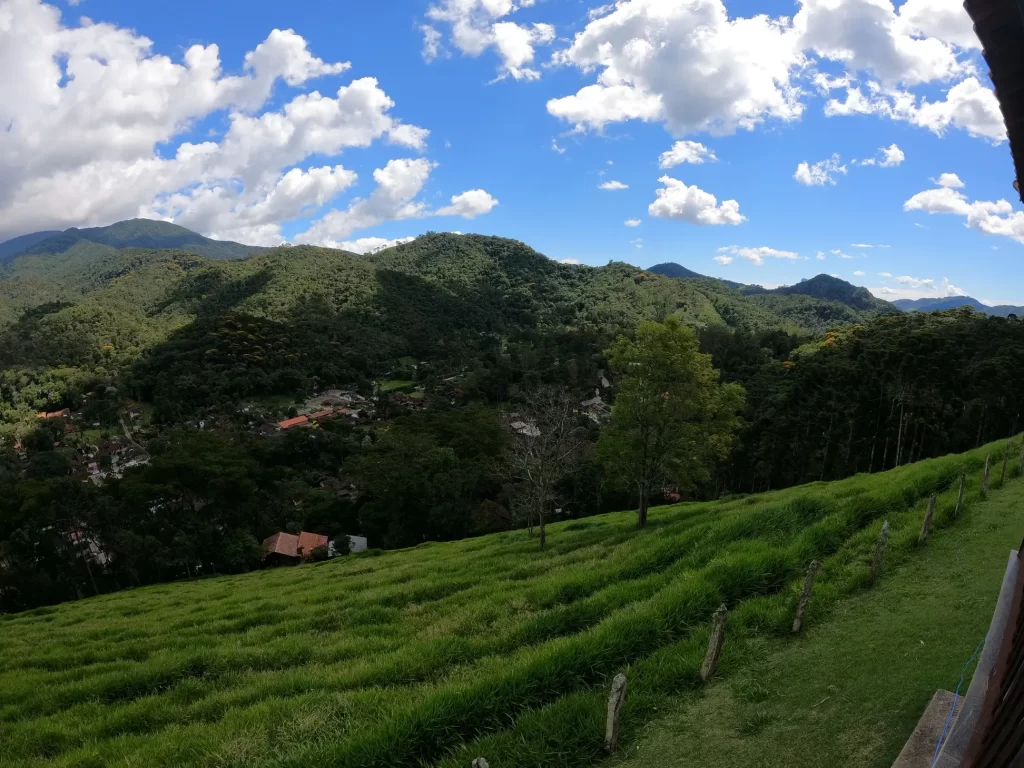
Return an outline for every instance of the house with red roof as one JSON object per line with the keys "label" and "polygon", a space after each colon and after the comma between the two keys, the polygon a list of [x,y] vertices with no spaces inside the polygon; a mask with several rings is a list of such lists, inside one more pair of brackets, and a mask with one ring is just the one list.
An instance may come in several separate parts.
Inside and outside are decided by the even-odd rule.
{"label": "house with red roof", "polygon": [[304,531],[296,535],[285,532],[278,532],[269,537],[263,542],[264,562],[267,566],[286,565],[295,565],[312,558],[313,550],[319,547],[329,548],[328,536]]}
{"label": "house with red roof", "polygon": [[280,429],[285,430],[296,427],[309,425],[309,420],[307,416],[303,415],[294,418],[283,420],[279,424]]}

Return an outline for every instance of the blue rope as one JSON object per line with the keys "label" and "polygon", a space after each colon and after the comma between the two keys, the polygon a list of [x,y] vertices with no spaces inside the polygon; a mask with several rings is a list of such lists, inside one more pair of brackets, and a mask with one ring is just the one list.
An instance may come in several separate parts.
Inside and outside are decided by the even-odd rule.
{"label": "blue rope", "polygon": [[960,678],[954,694],[954,700],[952,708],[946,720],[939,738],[930,766],[935,766],[941,750],[946,738],[948,729],[956,711],[960,691],[964,682],[964,678],[968,669],[977,657],[985,642],[984,636],[975,649],[972,655],[965,664],[962,669]]}

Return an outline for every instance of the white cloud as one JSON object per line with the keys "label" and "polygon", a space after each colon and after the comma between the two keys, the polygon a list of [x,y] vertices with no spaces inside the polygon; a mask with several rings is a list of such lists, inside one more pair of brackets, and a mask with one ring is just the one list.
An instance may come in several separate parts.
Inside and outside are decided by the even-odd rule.
{"label": "white cloud", "polygon": [[879,273],[879,276],[885,278],[890,278],[894,276],[891,273],[887,272],[883,272]]}
{"label": "white cloud", "polygon": [[422,25],[420,28],[423,35],[422,57],[428,63],[446,55],[446,52],[441,43],[442,35],[437,29],[429,25]]}
{"label": "white cloud", "polygon": [[865,272],[861,270],[858,270],[853,272],[854,277],[855,276],[864,276]]}
{"label": "white cloud", "polygon": [[943,174],[939,182],[945,184],[937,188],[920,192],[914,195],[904,203],[904,211],[920,210],[932,214],[941,213],[958,215],[964,217],[966,227],[977,229],[986,234],[1008,237],[1024,244],[1024,212],[1014,210],[1012,205],[1006,200],[969,202],[965,194],[952,187],[964,186],[954,174]]}
{"label": "white cloud", "polygon": [[640,219],[628,219],[623,223],[628,227],[638,227],[642,223]]}
{"label": "white cloud", "polygon": [[834,255],[838,256],[843,259],[852,259],[853,257],[843,252],[839,249],[834,249],[830,252]]}
{"label": "white cloud", "polygon": [[552,139],[551,147],[553,151],[561,155],[565,153],[566,149],[562,147],[557,144],[557,140]]}
{"label": "white cloud", "polygon": [[[154,53],[149,39],[115,25],[84,20],[79,26],[64,26],[57,8],[34,0],[0,0],[0,126],[0,179],[0,239],[27,231],[102,224],[140,215],[169,219],[211,235],[267,243],[281,242],[280,224],[291,217],[312,215],[355,182],[355,174],[340,165],[320,163],[321,167],[301,168],[312,156],[325,158],[384,139],[393,144],[422,150],[429,132],[400,122],[390,114],[394,104],[373,78],[362,78],[336,89],[333,96],[314,91],[286,98],[278,110],[263,111],[277,83],[299,88],[314,78],[342,74],[350,64],[324,61],[311,54],[304,39],[291,30],[274,30],[245,56],[241,74],[224,75],[217,45],[193,45],[177,61]],[[226,117],[226,130],[201,143],[181,142],[181,138],[195,123],[212,118],[214,125]]]}
{"label": "white cloud", "polygon": [[416,200],[426,183],[435,164],[423,158],[392,160],[373,174],[377,186],[368,198],[356,200],[346,209],[331,211],[318,220],[306,231],[294,237],[294,242],[338,247],[355,231],[389,221],[436,216],[460,216],[470,219],[491,211],[498,201],[482,190],[472,190],[451,197],[451,205],[433,211],[424,203]]}
{"label": "white cloud", "polygon": [[460,216],[467,219],[472,219],[488,213],[498,205],[498,200],[482,189],[477,189],[464,192],[451,198],[451,205],[439,209],[432,215],[443,216]]}
{"label": "white cloud", "polygon": [[869,289],[873,294],[887,300],[927,298],[941,298],[961,296],[967,296],[965,291],[951,283],[947,278],[943,277],[941,283],[936,283],[934,280],[909,276],[900,276],[895,279],[899,287],[888,285]]}
{"label": "white cloud", "polygon": [[830,99],[824,109],[826,116],[841,116],[857,114],[873,114],[923,127],[940,136],[950,127],[966,130],[971,136],[984,138],[996,143],[1006,139],[1005,127],[997,98],[991,89],[985,87],[973,75],[952,86],[946,93],[944,100],[933,102],[897,88],[884,88],[876,82],[868,82],[868,96],[858,87],[846,87],[846,100]]}
{"label": "white cloud", "polygon": [[980,49],[981,45],[976,34],[970,17],[965,11],[962,3],[957,0],[908,0],[900,7],[899,14],[902,29],[908,34],[920,37],[932,37],[965,49]]}
{"label": "white cloud", "polygon": [[824,253],[824,252],[820,251],[820,250],[816,252],[816,259],[819,260],[825,260],[826,257]]}
{"label": "white cloud", "polygon": [[585,72],[598,72],[595,82],[566,97],[549,100],[548,112],[582,129],[603,129],[606,124],[628,120],[662,121],[675,136],[704,130],[716,134],[729,134],[740,128],[749,129],[769,118],[792,121],[803,113],[798,91],[790,81],[793,72],[806,62],[784,20],[761,16],[730,19],[722,0],[622,0],[608,13],[590,21],[569,48],[556,54],[554,62],[577,67]]}
{"label": "white cloud", "polygon": [[810,165],[806,162],[800,162],[793,177],[799,182],[806,185],[819,186],[836,183],[833,173],[847,174],[847,167],[841,164],[841,160],[839,154],[833,154],[831,158]]}
{"label": "white cloud", "polygon": [[694,224],[709,225],[739,224],[747,219],[739,211],[739,203],[735,200],[725,200],[719,205],[715,196],[699,188],[695,185],[689,187],[683,182],[668,176],[661,176],[658,181],[665,186],[656,191],[657,199],[649,205],[648,213],[653,216],[690,222]]}
{"label": "white cloud", "polygon": [[882,159],[870,158],[860,161],[860,165],[868,166],[893,167],[898,166],[905,160],[905,154],[895,143],[887,147],[880,148],[878,152],[882,153]]}
{"label": "white cloud", "polygon": [[573,258],[567,258],[559,261],[562,264],[575,265],[579,265],[582,263],[579,259]]}
{"label": "white cloud", "polygon": [[939,178],[935,183],[942,187],[953,188],[961,188],[965,186],[963,181],[954,173],[942,173]]}
{"label": "white cloud", "polygon": [[951,44],[934,37],[914,37],[888,0],[801,0],[801,8],[793,19],[793,27],[800,38],[800,47],[812,49],[818,56],[841,63],[849,73],[861,72],[870,73],[887,85],[905,84],[912,85],[940,80],[945,81],[971,72],[971,64],[959,62]]}
{"label": "white cloud", "polygon": [[731,264],[734,259],[734,257],[721,254],[714,257],[713,256],[713,260],[723,266]]}
{"label": "white cloud", "polygon": [[742,247],[733,245],[719,248],[719,254],[727,256],[731,262],[733,257],[740,257],[758,266],[763,265],[766,258],[773,258],[787,260],[796,260],[800,258],[798,253],[766,247]]}
{"label": "white cloud", "polygon": [[[556,38],[553,25],[542,23],[522,25],[504,19],[517,10],[534,5],[533,0],[521,0],[518,4],[510,0],[442,0],[427,10],[427,18],[432,22],[449,25],[451,44],[464,55],[476,57],[492,47],[500,58],[499,78],[510,77],[517,80],[537,80],[541,74],[530,66],[534,62],[536,46],[549,44]],[[426,25],[420,28],[424,34],[423,56],[429,63],[441,54],[441,35],[435,27]]]}
{"label": "white cloud", "polygon": [[659,166],[663,169],[671,168],[684,163],[701,164],[707,161],[716,161],[717,157],[714,152],[701,143],[690,141],[676,141],[669,150],[661,154],[659,160]]}
{"label": "white cloud", "polygon": [[628,185],[616,180],[609,180],[611,181],[604,182],[599,185],[599,189],[613,191],[629,189]]}
{"label": "white cloud", "polygon": [[868,249],[873,248],[873,245],[864,243],[854,243],[849,247],[864,249]]}
{"label": "white cloud", "polygon": [[643,240],[640,238],[636,238],[638,239],[631,240],[630,243],[639,249],[643,247]]}
{"label": "white cloud", "polygon": [[410,242],[416,239],[415,237],[406,237],[394,239],[389,239],[377,237],[366,237],[351,241],[345,241],[338,243],[337,247],[343,250],[361,255],[368,254],[373,254],[390,247]]}

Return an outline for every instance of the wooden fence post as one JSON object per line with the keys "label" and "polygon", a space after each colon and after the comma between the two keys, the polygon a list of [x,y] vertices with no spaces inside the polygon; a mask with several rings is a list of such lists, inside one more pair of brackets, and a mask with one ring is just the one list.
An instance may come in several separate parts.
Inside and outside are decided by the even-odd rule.
{"label": "wooden fence post", "polygon": [[817,573],[821,567],[821,563],[816,560],[812,561],[807,570],[804,586],[798,605],[792,629],[792,633],[799,633],[801,630],[805,614],[811,595],[815,578]]}
{"label": "wooden fence post", "polygon": [[627,681],[624,674],[618,673],[612,681],[611,691],[608,703],[607,712],[605,746],[607,751],[612,752],[616,750],[618,746],[620,725],[620,717],[626,691]]}
{"label": "wooden fence post", "polygon": [[990,455],[987,455],[982,479],[982,486],[981,490],[983,495],[987,493],[989,489],[990,477]]}
{"label": "wooden fence post", "polygon": [[478,757],[472,761],[471,768],[489,768],[489,764],[486,759],[482,757]]}
{"label": "wooden fence post", "polygon": [[927,510],[919,536],[918,545],[926,543],[931,531],[936,502],[936,495],[932,494],[930,497]]}
{"label": "wooden fence post", "polygon": [[701,679],[706,682],[714,675],[718,665],[725,634],[726,623],[728,612],[727,606],[723,604],[716,611],[714,615],[714,624],[707,652],[701,668]]}
{"label": "wooden fence post", "polygon": [[889,521],[885,521],[882,527],[871,570],[871,584],[874,585],[881,572],[890,529]]}
{"label": "wooden fence post", "polygon": [[962,509],[965,488],[966,474],[961,474],[959,489],[956,505],[952,516],[955,520],[959,515]]}
{"label": "wooden fence post", "polygon": [[1002,466],[1000,485],[1001,488],[1005,483],[1007,468],[1008,458],[1010,451],[1010,445],[1011,441],[1008,437],[1004,450],[1004,456]]}

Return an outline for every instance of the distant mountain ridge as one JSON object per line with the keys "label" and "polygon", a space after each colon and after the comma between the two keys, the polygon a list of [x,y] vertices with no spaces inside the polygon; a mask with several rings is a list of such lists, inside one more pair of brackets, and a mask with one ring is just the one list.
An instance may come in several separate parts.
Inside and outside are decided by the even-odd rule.
{"label": "distant mountain ridge", "polygon": [[799,294],[821,299],[841,302],[859,311],[870,311],[891,312],[893,307],[891,303],[877,298],[865,288],[856,286],[844,280],[824,274],[820,274],[812,278],[801,281],[793,285],[776,288],[771,292],[787,295]]}
{"label": "distant mountain ridge", "polygon": [[925,312],[945,310],[968,306],[977,311],[993,316],[1006,317],[1011,314],[1024,318],[1024,306],[1002,305],[992,306],[986,305],[971,297],[965,296],[956,296],[933,299],[927,298],[913,300],[909,299],[902,299],[892,302],[894,306],[905,312]]}
{"label": "distant mountain ridge", "polygon": [[0,243],[0,264],[5,262],[24,252],[38,243],[49,238],[62,234],[60,231],[41,231],[20,236]]}
{"label": "distant mountain ridge", "polygon": [[0,264],[8,262],[21,255],[64,253],[81,241],[122,249],[132,247],[152,249],[176,249],[215,259],[238,259],[269,250],[264,247],[245,245],[237,242],[213,240],[173,223],[144,219],[133,219],[115,223],[107,227],[85,228],[71,228],[62,232],[41,232],[28,234],[0,244]]}

